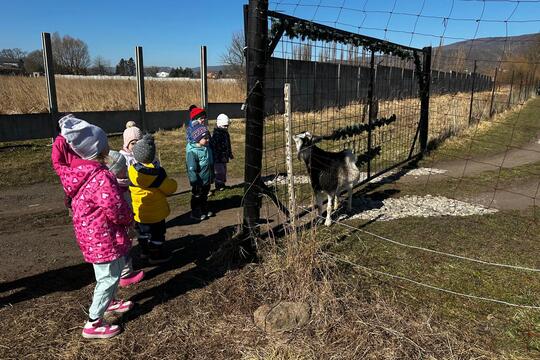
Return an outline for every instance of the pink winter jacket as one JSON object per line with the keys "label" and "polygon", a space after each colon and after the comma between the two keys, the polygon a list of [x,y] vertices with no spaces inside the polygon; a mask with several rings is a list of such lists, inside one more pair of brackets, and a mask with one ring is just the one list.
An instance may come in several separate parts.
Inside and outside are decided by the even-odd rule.
{"label": "pink winter jacket", "polygon": [[70,167],[60,166],[60,178],[66,194],[72,198],[73,222],[77,241],[85,260],[90,263],[103,263],[112,261],[125,255],[131,247],[131,240],[126,232],[133,219],[133,215],[113,174],[103,165],[96,161],[73,159]]}

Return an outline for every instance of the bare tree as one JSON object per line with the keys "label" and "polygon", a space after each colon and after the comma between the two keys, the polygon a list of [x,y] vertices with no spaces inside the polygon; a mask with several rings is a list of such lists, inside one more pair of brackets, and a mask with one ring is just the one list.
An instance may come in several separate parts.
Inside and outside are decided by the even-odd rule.
{"label": "bare tree", "polygon": [[26,52],[24,51],[19,48],[13,48],[11,49],[4,49],[0,50],[0,57],[8,59],[15,61],[23,60],[26,56]]}
{"label": "bare tree", "polygon": [[93,66],[90,70],[91,74],[102,75],[107,75],[111,73],[110,69],[111,65],[110,61],[101,56],[96,56],[93,61]]}
{"label": "bare tree", "polygon": [[245,55],[244,57],[245,39],[244,34],[241,30],[240,32],[236,32],[232,34],[231,42],[226,51],[221,57],[222,64],[228,65],[227,71],[233,76],[241,80],[241,81],[245,79]]}
{"label": "bare tree", "polygon": [[52,35],[52,41],[53,57],[55,62],[56,72],[64,72],[74,74],[85,74],[90,64],[90,58],[87,44],[81,40],[65,34],[62,38],[57,32]]}
{"label": "bare tree", "polygon": [[43,55],[41,50],[34,50],[27,54],[27,55],[24,60],[24,66],[27,73],[40,72],[44,72]]}

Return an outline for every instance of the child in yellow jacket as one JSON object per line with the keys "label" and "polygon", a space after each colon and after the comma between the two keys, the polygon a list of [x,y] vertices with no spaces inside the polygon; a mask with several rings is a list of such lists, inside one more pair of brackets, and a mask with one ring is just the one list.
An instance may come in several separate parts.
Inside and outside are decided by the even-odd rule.
{"label": "child in yellow jacket", "polygon": [[137,163],[130,166],[128,173],[130,184],[130,190],[139,243],[141,247],[141,258],[148,258],[150,264],[159,264],[170,260],[170,253],[164,250],[165,235],[166,231],[165,220],[170,213],[170,209],[166,197],[174,193],[178,187],[176,181],[168,177],[164,168],[154,161],[156,150],[153,135],[147,134],[133,146],[133,154]]}

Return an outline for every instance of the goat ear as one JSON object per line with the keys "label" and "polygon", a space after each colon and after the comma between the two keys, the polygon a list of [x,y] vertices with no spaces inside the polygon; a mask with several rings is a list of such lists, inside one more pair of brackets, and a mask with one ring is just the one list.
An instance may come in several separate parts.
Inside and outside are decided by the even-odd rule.
{"label": "goat ear", "polygon": [[313,136],[310,132],[306,131],[304,134],[306,138],[307,138],[311,140],[313,137]]}
{"label": "goat ear", "polygon": [[312,143],[316,143],[321,141],[323,138],[324,137],[320,136],[313,135],[311,138]]}

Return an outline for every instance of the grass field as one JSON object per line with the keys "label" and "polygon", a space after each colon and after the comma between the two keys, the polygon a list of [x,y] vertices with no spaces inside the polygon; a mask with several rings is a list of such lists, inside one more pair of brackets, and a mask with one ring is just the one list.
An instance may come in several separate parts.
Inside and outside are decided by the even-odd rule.
{"label": "grass field", "polygon": [[[104,80],[56,78],[58,106],[60,112],[123,110],[132,110],[137,109],[137,97],[136,82],[132,80]],[[47,112],[47,97],[45,77],[39,78],[0,76],[0,114],[34,113]],[[186,109],[190,104],[200,104],[200,81],[145,81],[146,101],[146,107],[148,111],[156,111]],[[209,102],[242,102],[245,96],[245,92],[239,83],[209,79],[208,83],[209,97]]]}

